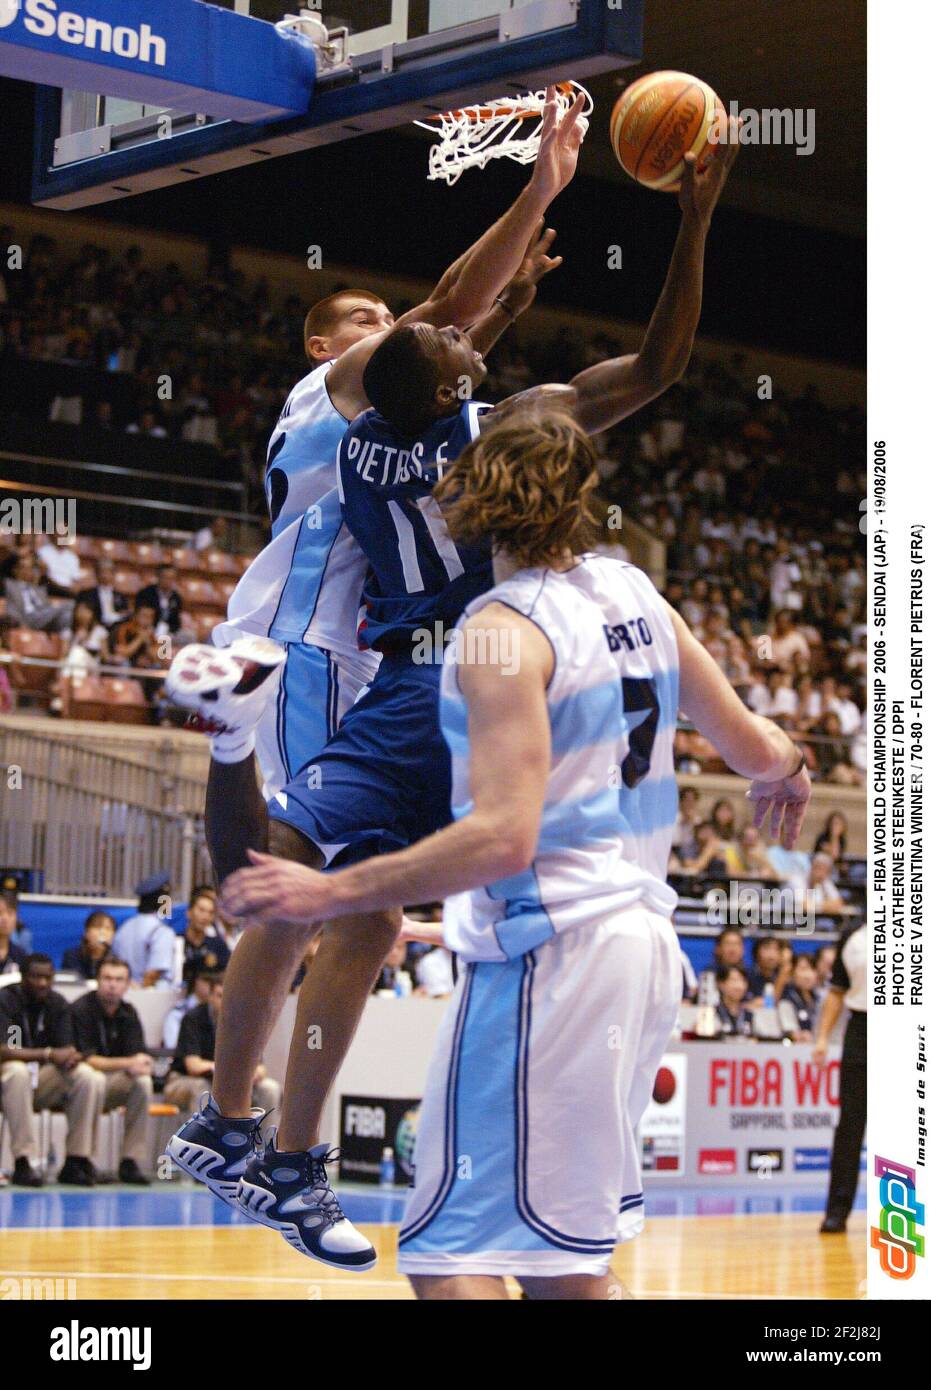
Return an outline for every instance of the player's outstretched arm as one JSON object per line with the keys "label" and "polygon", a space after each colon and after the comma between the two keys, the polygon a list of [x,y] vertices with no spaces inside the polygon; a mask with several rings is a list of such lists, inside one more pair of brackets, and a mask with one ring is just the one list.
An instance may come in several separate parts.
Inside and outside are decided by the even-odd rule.
{"label": "player's outstretched arm", "polygon": [[771,833],[787,850],[795,847],[811,795],[811,783],[799,749],[782,729],[769,720],[753,713],[743,704],[705,648],[694,638],[681,616],[669,607],[677,638],[680,666],[680,705],[685,714],[712,743],[732,770],[752,780],[747,796],[755,805],[753,824],[759,829],[771,811]]}
{"label": "player's outstretched arm", "polygon": [[273,922],[302,923],[407,903],[436,900],[522,872],[532,861],[536,848],[550,762],[550,736],[545,690],[552,673],[553,657],[549,642],[535,625],[502,605],[490,604],[466,624],[463,647],[468,653],[471,629],[476,652],[484,656],[497,652],[517,653],[516,661],[479,660],[458,666],[459,683],[468,705],[472,810],[467,816],[406,850],[374,858],[344,870],[321,875],[294,863],[250,852],[254,867],[236,872],[224,883],[222,905],[229,914]]}
{"label": "player's outstretched arm", "polygon": [[713,213],[739,149],[739,122],[731,118],[728,143],[723,143],[700,171],[694,155],[686,156],[686,168],[679,194],[682,218],[665,283],[639,352],[599,363],[576,376],[571,383],[577,394],[575,413],[587,431],[593,433],[609,428],[665,391],[683,375],[690,359],[701,312],[705,245]]}
{"label": "player's outstretched arm", "polygon": [[549,254],[556,236],[555,229],[545,228],[542,219],[533,233],[518,271],[495,301],[493,308],[471,327],[469,335],[475,349],[486,356],[502,335],[534,302],[539,284],[543,278],[561,265],[563,261],[562,255],[553,256]]}
{"label": "player's outstretched arm", "polygon": [[[550,87],[544,115],[540,149],[530,181],[506,213],[448,268],[428,300],[404,314],[394,327],[416,322],[469,328],[492,310],[496,298],[519,271],[529,242],[551,202],[568,185],[576,171],[580,148],[587,127],[582,112],[585,98],[580,95],[560,122],[554,89]],[[349,419],[368,406],[361,385],[366,364],[389,330],[382,334],[373,334],[347,350],[330,369],[327,388],[336,407]]]}

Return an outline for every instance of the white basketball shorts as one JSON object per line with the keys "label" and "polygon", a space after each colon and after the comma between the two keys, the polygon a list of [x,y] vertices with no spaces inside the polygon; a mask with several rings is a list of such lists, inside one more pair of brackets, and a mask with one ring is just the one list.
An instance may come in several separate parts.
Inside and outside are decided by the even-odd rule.
{"label": "white basketball shorts", "polygon": [[643,1225],[643,1196],[635,1131],[652,1092],[656,1073],[675,1021],[682,990],[682,969],[677,938],[668,920],[638,905],[592,926],[561,933],[520,958],[505,963],[479,962],[464,966],[432,1057],[419,1119],[415,1155],[415,1184],[399,1237],[398,1269],[405,1274],[473,1274],[547,1276],[606,1273],[615,1244],[638,1235]]}

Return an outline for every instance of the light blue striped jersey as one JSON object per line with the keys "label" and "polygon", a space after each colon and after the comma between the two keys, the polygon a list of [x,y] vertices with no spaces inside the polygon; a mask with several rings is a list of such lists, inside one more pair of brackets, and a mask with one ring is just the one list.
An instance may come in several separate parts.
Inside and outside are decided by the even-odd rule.
{"label": "light blue striped jersey", "polygon": [[453,812],[457,820],[470,812],[467,706],[458,686],[456,659],[464,622],[491,602],[502,602],[536,623],[552,645],[556,666],[546,694],[553,750],[534,864],[523,873],[447,899],[444,915],[445,942],[467,961],[512,960],[559,932],[584,927],[637,903],[670,916],[678,899],[665,880],[678,804],[673,751],[678,702],[678,653],[674,628],[660,595],[647,577],[632,565],[597,555],[585,555],[569,573],[540,569],[523,570],[470,603],[459,624],[459,640],[448,647],[442,677],[440,718],[452,759]]}
{"label": "light blue striped jersey", "polygon": [[245,631],[283,642],[308,642],[361,662],[374,674],[378,659],[359,651],[356,638],[368,561],[343,523],[336,486],[336,456],[347,422],[330,400],[326,379],[333,362],[325,362],[297,383],[289,396],[270,441],[265,486],[272,526],[272,539],[242,577],[229,602],[227,621],[215,630],[214,640],[222,646]]}

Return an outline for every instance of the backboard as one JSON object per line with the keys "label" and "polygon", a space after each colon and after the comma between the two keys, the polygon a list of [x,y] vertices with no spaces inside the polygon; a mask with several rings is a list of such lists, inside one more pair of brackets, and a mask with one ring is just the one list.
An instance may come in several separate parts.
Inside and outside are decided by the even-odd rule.
{"label": "backboard", "polygon": [[[290,0],[224,0],[223,8],[273,24],[298,11],[323,21],[328,31],[347,30],[343,62],[329,71],[319,64],[308,114],[248,124],[202,112],[170,109],[126,98],[44,86],[37,87],[33,198],[37,204],[68,210],[120,198],[373,131],[400,126],[471,101],[526,92],[556,80],[584,78],[637,62],[641,56],[643,0]],[[168,0],[152,0],[153,16]]]}

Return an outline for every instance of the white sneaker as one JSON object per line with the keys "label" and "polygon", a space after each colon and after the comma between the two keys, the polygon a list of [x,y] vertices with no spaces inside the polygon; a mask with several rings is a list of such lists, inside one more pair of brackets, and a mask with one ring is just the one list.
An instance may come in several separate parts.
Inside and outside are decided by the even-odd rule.
{"label": "white sneaker", "polygon": [[322,1142],[305,1153],[280,1153],[276,1147],[276,1136],[273,1129],[262,1152],[257,1151],[247,1163],[238,1187],[238,1205],[253,1220],[279,1231],[292,1247],[308,1257],[334,1267],[363,1273],[375,1265],[377,1257],[371,1242],[346,1218],[327,1177],[326,1164],[338,1158],[338,1152]]}
{"label": "white sneaker", "polygon": [[255,728],[277,689],[277,682],[273,677],[287,659],[286,650],[276,642],[256,636],[247,636],[222,649],[200,644],[184,646],[173,659],[165,681],[165,693],[173,703],[192,712],[188,724],[212,736],[214,757],[220,750],[223,761],[237,761],[253,750]]}

